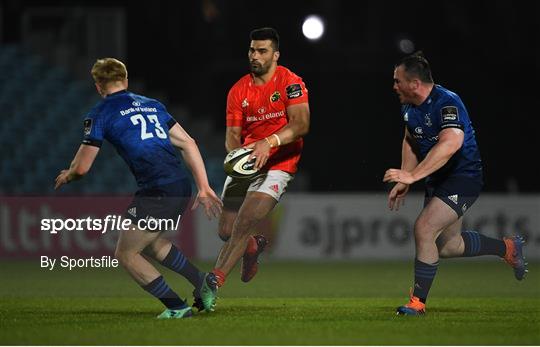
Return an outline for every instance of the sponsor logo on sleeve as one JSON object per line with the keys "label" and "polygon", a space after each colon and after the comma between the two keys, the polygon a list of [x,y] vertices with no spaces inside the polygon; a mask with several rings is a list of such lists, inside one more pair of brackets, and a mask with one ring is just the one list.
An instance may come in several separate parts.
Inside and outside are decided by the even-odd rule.
{"label": "sponsor logo on sleeve", "polygon": [[90,118],[88,118],[83,121],[84,126],[84,135],[86,136],[90,135],[92,127],[92,122],[94,121]]}
{"label": "sponsor logo on sleeve", "polygon": [[455,122],[459,121],[458,109],[454,106],[446,106],[441,109],[441,119],[443,123],[446,122]]}
{"label": "sponsor logo on sleeve", "polygon": [[300,97],[303,95],[302,88],[300,84],[292,84],[288,86],[287,85],[286,90],[287,98],[290,99],[292,99]]}

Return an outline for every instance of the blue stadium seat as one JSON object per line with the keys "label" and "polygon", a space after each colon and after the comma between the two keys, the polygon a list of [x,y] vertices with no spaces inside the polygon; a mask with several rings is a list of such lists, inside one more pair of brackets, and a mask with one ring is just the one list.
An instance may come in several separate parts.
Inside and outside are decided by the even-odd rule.
{"label": "blue stadium seat", "polygon": [[[27,54],[23,49],[15,45],[1,45],[0,50],[0,105],[3,120],[0,124],[0,154],[3,160],[0,169],[0,193],[9,194],[52,193],[54,179],[60,170],[67,167],[79,144],[82,137],[82,117],[99,98],[88,82],[71,78],[65,68],[48,66],[41,58]],[[123,186],[111,179],[106,181],[96,174],[90,185],[70,185],[64,190],[73,193],[81,192],[98,193],[105,193],[112,190],[117,191]]]}

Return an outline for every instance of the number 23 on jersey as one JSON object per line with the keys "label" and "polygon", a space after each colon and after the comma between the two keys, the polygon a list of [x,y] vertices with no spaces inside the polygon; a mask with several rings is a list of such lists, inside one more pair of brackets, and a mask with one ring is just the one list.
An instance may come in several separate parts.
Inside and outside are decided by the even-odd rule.
{"label": "number 23 on jersey", "polygon": [[158,138],[167,139],[167,135],[162,127],[158,119],[157,115],[153,114],[144,116],[141,114],[135,114],[130,117],[131,122],[135,125],[140,125],[141,135],[141,140],[145,140],[154,137],[154,133],[147,131],[147,120],[154,125],[154,131]]}

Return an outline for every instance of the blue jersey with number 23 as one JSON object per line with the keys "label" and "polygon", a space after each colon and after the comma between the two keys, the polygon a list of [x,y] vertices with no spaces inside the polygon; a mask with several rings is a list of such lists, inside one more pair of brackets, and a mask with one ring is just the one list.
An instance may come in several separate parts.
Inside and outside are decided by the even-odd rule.
{"label": "blue jersey with number 23", "polygon": [[167,184],[185,178],[187,174],[182,166],[178,153],[172,145],[169,138],[169,130],[176,122],[161,103],[155,100],[123,90],[109,95],[100,102],[84,117],[84,135],[83,144],[100,147],[104,139],[110,142],[128,165],[134,175],[139,187],[146,188]]}

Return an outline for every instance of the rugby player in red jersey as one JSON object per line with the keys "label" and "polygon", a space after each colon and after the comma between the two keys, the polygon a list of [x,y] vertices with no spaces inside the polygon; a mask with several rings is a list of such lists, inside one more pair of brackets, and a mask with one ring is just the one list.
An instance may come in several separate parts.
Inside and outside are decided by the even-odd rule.
{"label": "rugby player in red jersey", "polygon": [[257,273],[257,259],[267,243],[263,235],[252,235],[253,227],[270,213],[279,200],[296,172],[303,145],[302,137],[308,133],[310,121],[310,114],[308,102],[308,92],[301,78],[283,66],[278,66],[279,53],[279,36],[275,29],[269,28],[261,28],[252,31],[250,35],[251,41],[248,54],[250,73],[244,76],[230,89],[227,100],[226,117],[226,138],[225,145],[227,152],[240,147],[253,148],[252,157],[256,158],[255,167],[261,170],[254,177],[242,179],[227,177],[224,186],[222,196],[224,207],[219,223],[219,236],[225,243],[220,252],[213,271],[220,286],[224,284],[226,277],[242,257],[241,279],[247,283]]}

